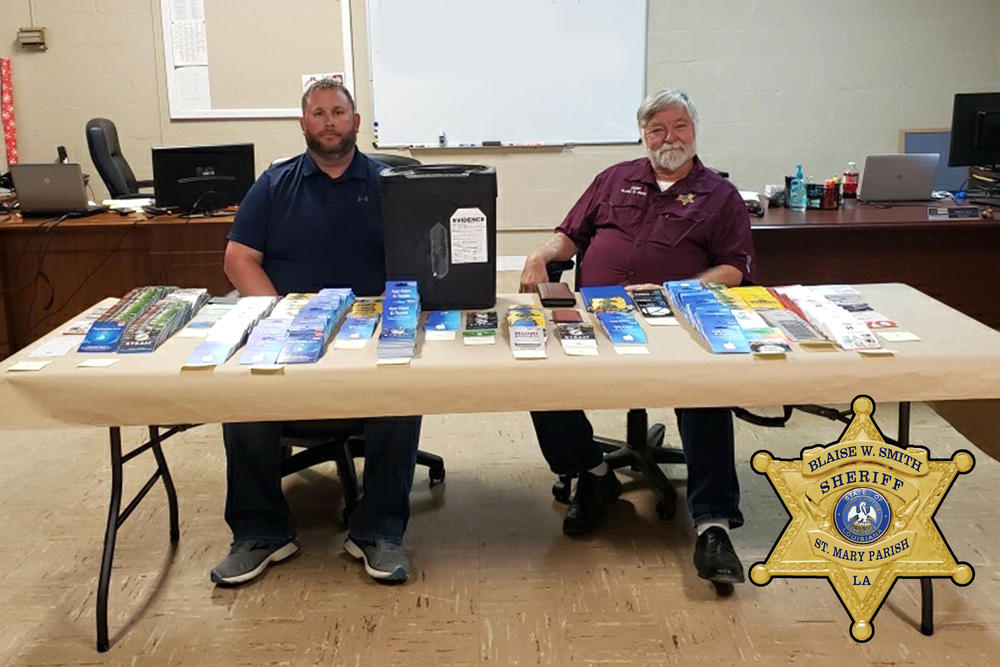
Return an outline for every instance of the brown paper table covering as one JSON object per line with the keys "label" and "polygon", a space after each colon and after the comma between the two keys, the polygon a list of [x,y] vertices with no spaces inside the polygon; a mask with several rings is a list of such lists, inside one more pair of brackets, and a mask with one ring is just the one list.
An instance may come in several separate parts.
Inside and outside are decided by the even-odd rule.
{"label": "brown paper table covering", "polygon": [[[862,392],[881,402],[1000,398],[1000,333],[903,284],[870,284],[857,287],[875,309],[922,338],[919,342],[883,343],[898,353],[891,357],[869,357],[847,351],[808,351],[797,348],[784,358],[762,359],[747,355],[714,355],[688,327],[644,327],[649,337],[649,355],[618,355],[598,327],[599,357],[566,357],[550,326],[546,360],[514,360],[503,328],[498,332],[496,345],[464,346],[460,334],[455,341],[425,341],[420,333],[415,357],[408,366],[377,366],[374,339],[362,350],[329,349],[317,364],[285,366],[283,374],[260,375],[237,363],[240,350],[225,364],[210,370],[180,370],[200,339],[173,337],[152,354],[109,355],[68,353],[39,371],[6,372],[41,343],[60,334],[61,328],[0,363],[0,427],[11,429],[162,424],[538,410],[735,406],[774,406],[783,404],[846,403]],[[508,304],[533,302],[530,295],[499,295],[496,307],[501,319]],[[81,359],[115,356],[118,363],[108,368],[78,368]]]}

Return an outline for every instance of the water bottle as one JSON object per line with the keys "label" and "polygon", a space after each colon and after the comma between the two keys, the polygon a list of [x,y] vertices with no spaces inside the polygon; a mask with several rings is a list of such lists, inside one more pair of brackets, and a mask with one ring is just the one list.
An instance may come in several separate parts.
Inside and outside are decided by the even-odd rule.
{"label": "water bottle", "polygon": [[789,199],[790,208],[799,211],[805,211],[807,207],[807,193],[801,163],[797,167],[797,172],[791,181]]}

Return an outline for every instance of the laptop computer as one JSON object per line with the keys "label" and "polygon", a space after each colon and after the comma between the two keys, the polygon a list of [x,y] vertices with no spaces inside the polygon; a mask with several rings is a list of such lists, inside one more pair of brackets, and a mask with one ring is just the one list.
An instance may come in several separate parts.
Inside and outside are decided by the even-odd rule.
{"label": "laptop computer", "polygon": [[79,164],[43,163],[39,164],[17,164],[9,165],[14,187],[18,197],[20,213],[24,216],[53,216],[68,215],[73,217],[89,215],[107,210],[107,207],[89,204],[81,168]]}
{"label": "laptop computer", "polygon": [[913,154],[898,154],[870,155],[866,159],[858,196],[859,200],[871,202],[900,201],[930,201],[940,155],[936,153],[915,153]]}

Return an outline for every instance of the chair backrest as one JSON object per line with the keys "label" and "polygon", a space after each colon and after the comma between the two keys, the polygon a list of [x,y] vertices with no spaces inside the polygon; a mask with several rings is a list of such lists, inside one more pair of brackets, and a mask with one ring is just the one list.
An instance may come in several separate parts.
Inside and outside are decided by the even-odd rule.
{"label": "chair backrest", "polygon": [[102,118],[94,118],[86,123],[86,137],[91,158],[112,197],[117,197],[138,192],[138,185],[133,172],[122,154],[115,124],[110,120]]}
{"label": "chair backrest", "polygon": [[379,153],[367,153],[366,155],[372,159],[383,163],[391,167],[404,167],[421,165],[420,161],[410,157],[391,154]]}

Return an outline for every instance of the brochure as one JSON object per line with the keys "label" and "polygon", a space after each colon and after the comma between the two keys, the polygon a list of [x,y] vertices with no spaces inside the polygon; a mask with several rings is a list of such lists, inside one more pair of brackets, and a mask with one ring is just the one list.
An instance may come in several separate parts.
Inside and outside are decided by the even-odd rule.
{"label": "brochure", "polygon": [[597,317],[617,352],[623,354],[648,353],[646,334],[632,312],[598,312]]}
{"label": "brochure", "polygon": [[598,345],[594,325],[579,323],[572,323],[568,324],[556,324],[556,335],[560,342],[565,353],[570,356],[598,356]]}
{"label": "brochure", "polygon": [[458,332],[461,328],[461,312],[456,310],[449,311],[433,311],[428,313],[425,325],[425,340],[454,340]]}
{"label": "brochure", "polygon": [[585,306],[589,311],[608,310],[614,311],[627,310],[633,307],[633,302],[623,286],[619,285],[599,286],[583,287],[579,290]]}

